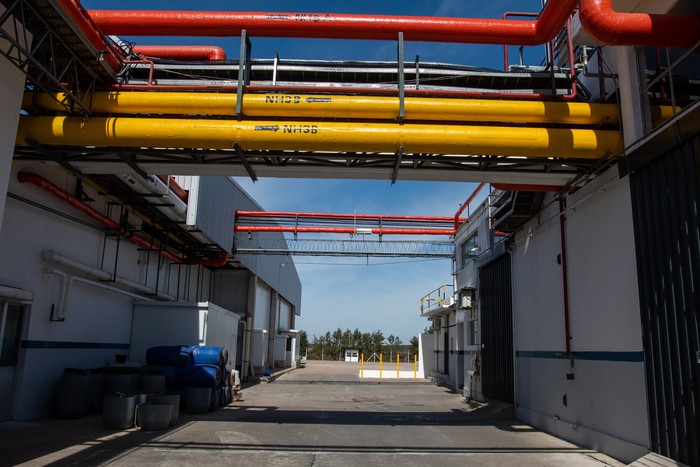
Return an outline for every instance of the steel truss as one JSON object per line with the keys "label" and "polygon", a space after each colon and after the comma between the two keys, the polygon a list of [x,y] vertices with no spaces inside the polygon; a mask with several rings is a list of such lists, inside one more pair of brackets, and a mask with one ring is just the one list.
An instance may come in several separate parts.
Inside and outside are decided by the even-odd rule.
{"label": "steel truss", "polygon": [[450,241],[386,241],[368,240],[300,239],[268,238],[258,235],[250,236],[238,234],[234,238],[234,245],[236,254],[296,255],[303,256],[393,257],[450,258],[454,257],[454,243]]}
{"label": "steel truss", "polygon": [[212,150],[135,148],[91,148],[36,145],[32,147],[16,147],[15,152],[16,160],[32,160],[51,161],[74,166],[86,173],[111,173],[115,170],[124,170],[125,166],[138,167],[146,173],[163,173],[174,170],[182,174],[246,176],[278,176],[311,178],[329,176],[329,172],[334,172],[336,176],[352,172],[357,176],[364,174],[375,175],[368,178],[385,179],[426,180],[467,181],[471,178],[490,179],[499,174],[525,176],[545,175],[551,181],[545,184],[564,184],[592,173],[610,161],[593,161],[589,159],[524,158],[501,156],[410,153],[402,154],[400,161],[394,153],[329,152],[313,151],[268,151]]}
{"label": "steel truss", "polygon": [[90,96],[97,82],[111,83],[116,81],[116,75],[101,59],[101,52],[94,49],[70,20],[64,17],[62,9],[51,0],[0,0],[6,9],[0,16],[0,53],[19,69],[27,75],[27,85],[28,89],[46,92],[65,92],[69,101],[64,103],[68,111],[90,114]]}

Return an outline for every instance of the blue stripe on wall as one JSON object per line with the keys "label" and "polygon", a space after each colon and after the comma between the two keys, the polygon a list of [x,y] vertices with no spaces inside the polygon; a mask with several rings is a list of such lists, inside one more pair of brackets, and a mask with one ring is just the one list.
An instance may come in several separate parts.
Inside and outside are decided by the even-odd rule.
{"label": "blue stripe on wall", "polygon": [[644,362],[644,355],[642,351],[575,351],[568,355],[563,352],[547,351],[517,351],[516,356],[520,358],[564,359],[586,360],[597,361],[632,362]]}
{"label": "blue stripe on wall", "polygon": [[47,341],[24,340],[21,345],[22,348],[29,349],[120,349],[120,350],[129,348],[129,344],[113,343],[80,342]]}
{"label": "blue stripe on wall", "polygon": [[[478,351],[472,350],[460,350],[458,351],[449,351],[450,356],[451,355],[471,355],[476,353]],[[443,350],[434,350],[433,352],[436,354],[440,354],[446,352]]]}

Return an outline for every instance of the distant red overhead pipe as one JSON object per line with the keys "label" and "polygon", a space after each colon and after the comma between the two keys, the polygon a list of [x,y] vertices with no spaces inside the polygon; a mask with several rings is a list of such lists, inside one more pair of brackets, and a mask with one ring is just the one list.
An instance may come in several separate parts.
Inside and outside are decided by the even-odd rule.
{"label": "distant red overhead pipe", "polygon": [[445,235],[450,236],[454,234],[454,230],[428,229],[385,228],[366,228],[360,227],[358,228],[314,227],[276,226],[235,226],[235,232],[271,232],[294,233],[323,233],[346,234],[363,234],[392,235]]}
{"label": "distant red overhead pipe", "polygon": [[537,45],[550,41],[561,29],[576,7],[579,0],[549,0],[536,20],[532,21],[494,19],[344,14],[268,12],[223,12],[116,10],[91,10],[89,14],[106,34],[150,36],[239,36],[244,29],[252,37],[278,37],[348,39],[396,40],[401,31],[405,40],[412,41],[525,45]]}
{"label": "distant red overhead pipe", "polygon": [[236,211],[236,217],[275,218],[289,218],[293,219],[297,218],[314,219],[342,219],[351,220],[355,219],[366,220],[397,220],[411,222],[411,221],[420,222],[426,221],[443,222],[449,222],[453,220],[453,217],[447,216],[414,216],[392,215],[364,214],[323,213],[315,212],[293,212],[271,211]]}
{"label": "distant red overhead pipe", "polygon": [[462,218],[459,217],[475,198],[478,194],[483,188],[486,184],[485,182],[481,182],[475,189],[468,199],[462,204],[460,208],[456,213],[453,219],[454,221],[454,229],[455,233],[458,230],[460,222],[463,222]]}
{"label": "distant red overhead pipe", "polygon": [[611,0],[580,0],[579,15],[582,26],[592,37],[601,42],[609,45],[688,48],[700,40],[700,16],[688,15],[667,15],[640,13],[619,13],[613,10]]}
{"label": "distant red overhead pipe", "polygon": [[133,51],[138,54],[148,57],[182,61],[207,61],[226,60],[226,54],[222,47],[214,46],[134,46]]}
{"label": "distant red overhead pipe", "polygon": [[99,31],[93,20],[87,13],[77,0],[56,0],[56,2],[67,14],[73,22],[97,51],[103,53],[104,59],[114,71],[119,72],[122,67],[122,54],[116,47],[109,42],[104,34]]}
{"label": "distant red overhead pipe", "polygon": [[182,264],[194,264],[203,266],[218,267],[224,266],[228,261],[228,253],[222,250],[219,258],[207,259],[198,259],[192,260],[188,259],[179,261]]}

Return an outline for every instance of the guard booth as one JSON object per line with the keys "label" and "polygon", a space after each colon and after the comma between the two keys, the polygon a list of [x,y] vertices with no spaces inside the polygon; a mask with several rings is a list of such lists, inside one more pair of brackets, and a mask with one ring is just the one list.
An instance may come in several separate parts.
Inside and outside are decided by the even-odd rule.
{"label": "guard booth", "polygon": [[359,350],[357,349],[346,349],[345,352],[345,362],[359,362]]}

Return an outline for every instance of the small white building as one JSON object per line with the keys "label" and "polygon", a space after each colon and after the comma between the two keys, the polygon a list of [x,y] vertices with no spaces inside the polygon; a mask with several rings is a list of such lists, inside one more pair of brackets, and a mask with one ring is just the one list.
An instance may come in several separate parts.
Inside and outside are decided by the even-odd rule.
{"label": "small white building", "polygon": [[359,353],[360,353],[358,349],[346,349],[345,352],[345,362],[359,362]]}

